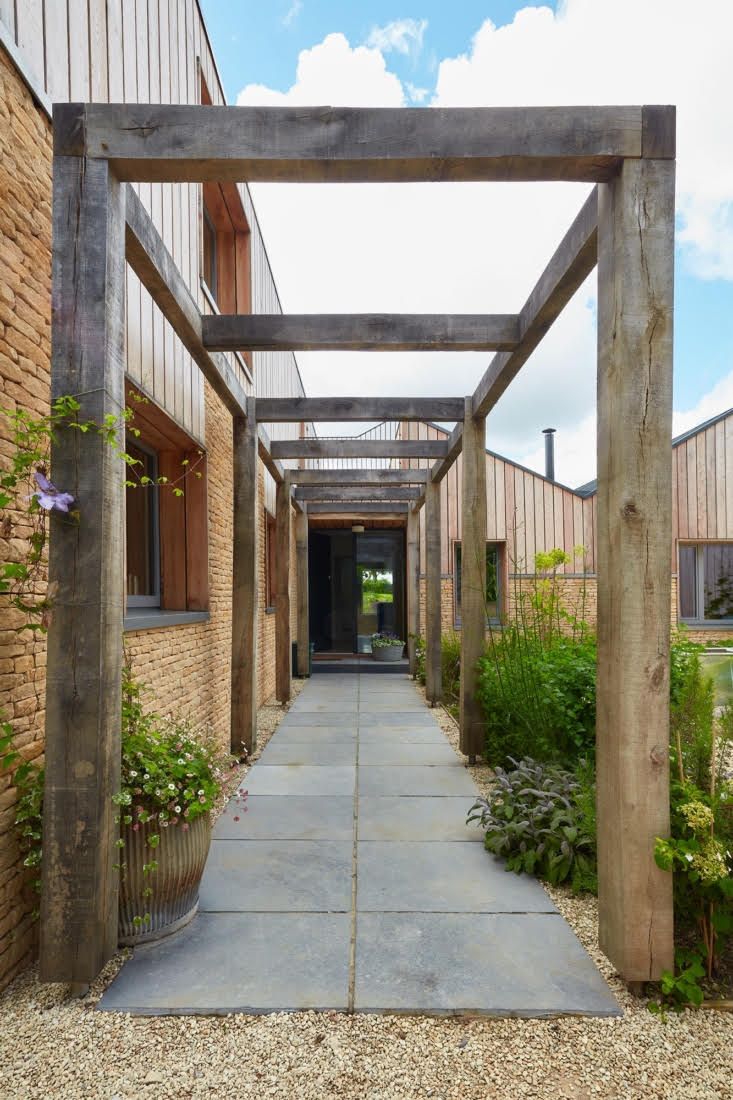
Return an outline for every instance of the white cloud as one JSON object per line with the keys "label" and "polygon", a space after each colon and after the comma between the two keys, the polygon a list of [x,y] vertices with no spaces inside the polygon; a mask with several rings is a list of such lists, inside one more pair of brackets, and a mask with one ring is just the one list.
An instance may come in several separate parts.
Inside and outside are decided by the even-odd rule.
{"label": "white cloud", "polygon": [[427,19],[417,20],[410,18],[394,20],[382,27],[373,27],[366,40],[366,45],[379,50],[384,53],[394,51],[406,55],[417,56],[422,49],[424,34],[428,24]]}
{"label": "white cloud", "polygon": [[[426,185],[256,186],[252,189],[285,310],[292,311],[514,312],[520,307],[588,191],[581,184]],[[440,106],[575,103],[677,102],[679,237],[687,262],[698,275],[733,277],[733,96],[729,95],[729,45],[733,31],[733,5],[726,0],[700,0],[694,10],[677,0],[568,0],[555,13],[549,8],[523,8],[510,26],[497,28],[487,21],[477,32],[466,55],[439,62],[433,103]],[[573,485],[592,478],[595,467],[595,280],[591,276],[520,373],[489,420],[488,446],[542,469],[541,428],[557,426],[558,477]],[[359,354],[312,353],[298,355],[309,393],[451,394],[472,392],[490,355]],[[286,93],[255,85],[243,89],[237,102],[396,106],[414,99],[414,90],[389,71],[384,55],[388,45],[352,46],[342,34],[333,34],[300,55],[295,83]],[[721,411],[725,398],[712,391],[718,405],[708,415]]]}
{"label": "white cloud", "polygon": [[405,81],[405,89],[412,104],[419,105],[423,104],[429,94],[429,89],[416,86],[409,81]]}
{"label": "white cloud", "polygon": [[733,370],[717,382],[708,393],[704,394],[694,406],[687,410],[675,412],[673,418],[673,435],[681,434],[733,407]]}
{"label": "white cloud", "polygon": [[281,21],[284,26],[289,27],[293,26],[303,8],[303,0],[292,0],[290,6]]}

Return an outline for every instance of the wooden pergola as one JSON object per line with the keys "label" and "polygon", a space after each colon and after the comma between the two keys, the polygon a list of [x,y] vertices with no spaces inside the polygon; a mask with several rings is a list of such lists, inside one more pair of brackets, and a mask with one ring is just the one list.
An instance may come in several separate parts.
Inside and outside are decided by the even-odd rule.
{"label": "wooden pergola", "polygon": [[[98,420],[124,410],[125,261],[131,265],[233,418],[232,746],[253,748],[256,736],[256,647],[258,535],[257,466],[260,457],[277,483],[277,697],[290,698],[290,614],[288,584],[291,507],[296,507],[299,660],[302,673],[308,653],[307,513],[397,515],[407,518],[409,631],[418,625],[419,508],[425,506],[427,693],[431,703],[440,700],[440,481],[463,452],[461,751],[473,758],[483,749],[482,719],[475,697],[475,666],[485,644],[484,549],[486,538],[485,419],[580,284],[598,262],[598,656],[597,731],[600,945],[627,982],[655,979],[672,963],[672,886],[653,860],[654,837],[668,833],[668,742],[673,270],[675,108],[650,106],[495,109],[358,109],[66,104],[54,108],[52,395],[76,395],[83,417]],[[233,181],[582,181],[597,184],[517,315],[417,315],[203,316],[129,182]],[[48,653],[46,782],[41,930],[41,977],[83,984],[93,979],[116,948],[117,900],[115,793],[119,784],[123,592],[123,479],[120,459],[95,434],[61,433],[52,450],[55,479],[79,499],[83,518],[77,527],[53,521],[49,579],[59,587]],[[484,350],[495,352],[473,395],[455,398],[248,398],[221,350],[275,349]],[[263,422],[365,420],[375,418],[456,421],[449,441],[306,440],[269,443]],[[281,460],[317,458],[432,458],[426,469],[284,469]]]}

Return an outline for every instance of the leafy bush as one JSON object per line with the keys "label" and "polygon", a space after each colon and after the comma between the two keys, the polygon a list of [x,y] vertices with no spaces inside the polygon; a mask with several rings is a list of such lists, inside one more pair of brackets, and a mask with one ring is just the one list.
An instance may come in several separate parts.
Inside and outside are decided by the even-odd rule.
{"label": "leafy bush", "polygon": [[[445,702],[449,709],[458,703],[460,691],[460,664],[461,642],[460,635],[454,632],[441,636],[441,659],[443,690]],[[418,635],[412,635],[415,639],[416,655],[416,677],[419,682],[424,685],[426,681],[425,662],[426,646],[425,639]]]}
{"label": "leafy bush", "polygon": [[595,702],[596,646],[593,638],[574,639],[559,634],[549,640],[527,633],[520,626],[510,625],[498,636],[492,636],[488,652],[479,662],[477,693],[486,719],[486,754],[490,764],[502,763],[508,758],[528,756],[541,760],[573,764],[581,755],[592,755],[595,751]]}
{"label": "leafy bush", "polygon": [[[489,851],[505,860],[507,870],[530,873],[553,884],[569,882],[575,892],[596,889],[596,852],[594,811],[589,817],[587,804],[594,802],[594,794],[576,775],[557,766],[545,764],[527,758],[517,762],[512,760],[513,770],[496,769],[496,784],[489,797],[478,799],[469,813],[468,822],[476,821],[485,831],[485,846]],[[590,773],[585,771],[586,784]]]}

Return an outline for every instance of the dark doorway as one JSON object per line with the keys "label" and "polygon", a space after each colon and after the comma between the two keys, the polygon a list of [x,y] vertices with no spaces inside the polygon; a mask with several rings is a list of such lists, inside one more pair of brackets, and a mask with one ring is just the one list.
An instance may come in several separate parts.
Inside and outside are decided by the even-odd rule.
{"label": "dark doorway", "polygon": [[387,631],[405,638],[405,546],[403,530],[373,530],[357,532],[341,530],[312,530],[309,535],[309,582],[310,636],[317,652],[370,653],[371,635],[379,631]]}

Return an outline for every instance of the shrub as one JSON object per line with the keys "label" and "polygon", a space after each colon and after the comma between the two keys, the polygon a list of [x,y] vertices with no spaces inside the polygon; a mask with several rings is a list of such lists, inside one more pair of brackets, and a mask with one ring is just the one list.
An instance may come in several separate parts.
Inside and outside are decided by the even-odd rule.
{"label": "shrub", "polygon": [[530,873],[553,884],[569,882],[575,892],[596,889],[595,816],[588,814],[588,798],[593,803],[594,793],[587,781],[593,770],[584,774],[585,786],[578,776],[557,766],[545,764],[527,758],[517,762],[512,760],[513,770],[496,769],[496,784],[489,797],[478,799],[469,813],[468,822],[477,821],[485,831],[485,846],[489,851],[505,860],[507,870]]}
{"label": "shrub", "polygon": [[[441,636],[441,663],[444,698],[449,709],[458,703],[460,691],[460,664],[461,642],[460,635],[454,632]],[[425,662],[426,646],[425,639],[418,635],[411,635],[415,638],[416,660],[416,677],[419,682],[424,685],[426,681]]]}

